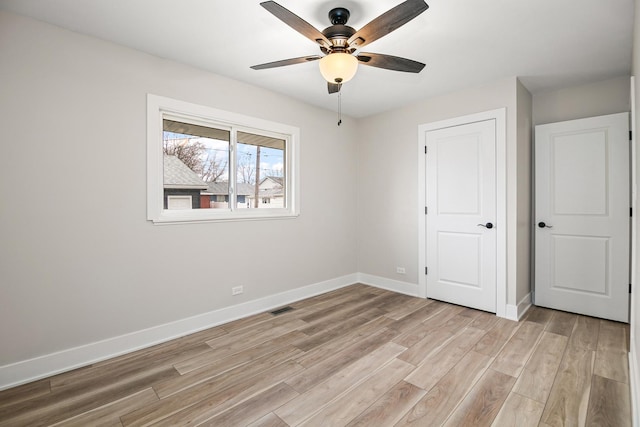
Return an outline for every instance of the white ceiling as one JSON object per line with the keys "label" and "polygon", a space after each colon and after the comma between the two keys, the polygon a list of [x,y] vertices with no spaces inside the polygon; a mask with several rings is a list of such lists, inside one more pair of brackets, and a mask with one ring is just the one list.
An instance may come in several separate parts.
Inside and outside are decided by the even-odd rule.
{"label": "white ceiling", "polygon": [[[394,32],[366,46],[363,50],[410,58],[428,64],[420,74],[409,74],[361,66],[353,80],[345,84],[342,90],[343,112],[354,117],[362,117],[399,107],[421,99],[517,75],[532,93],[630,74],[634,0],[427,0],[430,9]],[[0,0],[1,8],[196,67],[285,94],[311,104],[334,110],[337,106],[337,95],[329,95],[316,62],[258,71],[248,68],[252,65],[283,59],[320,53],[317,46],[262,8],[257,0]],[[375,17],[398,4],[402,0],[277,0],[280,4],[321,30],[330,25],[327,14],[332,7],[346,7],[352,12],[348,25],[358,29]]]}

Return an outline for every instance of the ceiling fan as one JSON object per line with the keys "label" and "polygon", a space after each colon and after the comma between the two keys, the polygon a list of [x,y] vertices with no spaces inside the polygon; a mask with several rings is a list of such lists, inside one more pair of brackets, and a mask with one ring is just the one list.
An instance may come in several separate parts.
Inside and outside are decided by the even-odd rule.
{"label": "ceiling fan", "polygon": [[326,28],[321,32],[304,20],[274,1],[268,1],[260,3],[265,9],[310,40],[318,44],[323,55],[313,55],[282,60],[251,66],[255,70],[259,70],[297,64],[319,60],[321,74],[327,80],[329,94],[339,92],[342,84],[350,80],[355,74],[358,64],[391,70],[418,73],[424,68],[425,64],[409,59],[385,54],[356,52],[362,47],[388,34],[418,16],[429,7],[424,0],[407,0],[372,20],[358,31],[346,25],[350,15],[349,9],[340,7],[332,9],[328,15],[332,25]]}

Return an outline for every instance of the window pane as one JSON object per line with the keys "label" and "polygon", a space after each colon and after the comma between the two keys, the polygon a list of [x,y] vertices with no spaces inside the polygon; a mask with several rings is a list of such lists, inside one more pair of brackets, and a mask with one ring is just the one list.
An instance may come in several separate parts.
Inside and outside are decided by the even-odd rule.
{"label": "window pane", "polygon": [[285,140],[243,132],[237,132],[237,208],[261,209],[270,208],[287,208],[285,170]]}
{"label": "window pane", "polygon": [[[164,160],[163,171],[164,209],[193,209],[228,208],[229,194],[228,175],[230,134],[227,130],[164,119],[163,124],[163,146]],[[191,207],[187,207],[189,198],[191,202]]]}

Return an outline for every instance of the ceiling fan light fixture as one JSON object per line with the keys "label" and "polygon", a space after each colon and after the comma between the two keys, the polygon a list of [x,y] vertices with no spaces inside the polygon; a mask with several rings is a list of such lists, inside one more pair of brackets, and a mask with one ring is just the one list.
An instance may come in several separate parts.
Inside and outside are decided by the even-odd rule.
{"label": "ceiling fan light fixture", "polygon": [[352,79],[356,73],[358,65],[358,61],[356,57],[350,54],[342,52],[336,52],[327,55],[319,60],[319,65],[320,71],[325,80],[330,83],[345,83]]}

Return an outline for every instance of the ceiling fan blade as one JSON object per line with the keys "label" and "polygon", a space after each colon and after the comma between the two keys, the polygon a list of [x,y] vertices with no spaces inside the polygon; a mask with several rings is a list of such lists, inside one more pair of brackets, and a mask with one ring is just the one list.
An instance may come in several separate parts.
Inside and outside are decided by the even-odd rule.
{"label": "ceiling fan blade", "polygon": [[276,61],[262,64],[256,65],[249,67],[255,70],[259,70],[272,68],[284,66],[292,65],[319,60],[323,56],[313,55],[311,56],[299,57]]}
{"label": "ceiling fan blade", "polygon": [[281,20],[286,24],[315,43],[328,48],[332,45],[327,38],[318,30],[310,24],[284,7],[273,1],[266,1],[266,2],[259,3],[268,11]]}
{"label": "ceiling fan blade", "polygon": [[379,16],[367,24],[349,38],[348,42],[349,46],[354,47],[358,49],[390,33],[419,15],[430,7],[423,0],[407,0]]}
{"label": "ceiling fan blade", "polygon": [[362,53],[356,56],[360,64],[391,70],[415,73],[419,73],[426,65],[423,63],[405,58],[382,54],[370,53]]}
{"label": "ceiling fan blade", "polygon": [[340,91],[342,85],[340,84],[339,84],[328,82],[328,93],[331,94],[336,93]]}

